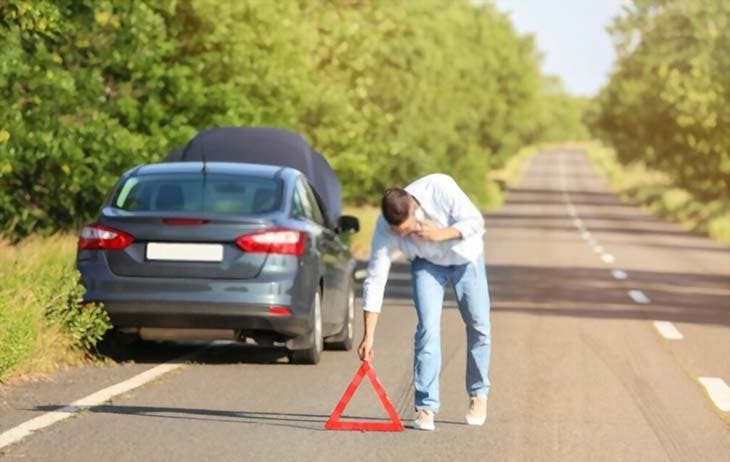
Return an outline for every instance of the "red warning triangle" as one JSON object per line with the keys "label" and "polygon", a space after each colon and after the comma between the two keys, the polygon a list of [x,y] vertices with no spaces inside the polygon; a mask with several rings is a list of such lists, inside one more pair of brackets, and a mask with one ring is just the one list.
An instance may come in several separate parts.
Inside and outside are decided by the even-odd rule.
{"label": "red warning triangle", "polygon": [[[333,411],[325,425],[325,429],[330,430],[349,430],[399,432],[405,430],[396,411],[383,388],[369,362],[364,361],[349,384],[340,400]],[[390,422],[354,421],[348,421],[344,422],[339,420],[345,408],[356,391],[365,375],[367,375],[385,410],[390,418]]]}

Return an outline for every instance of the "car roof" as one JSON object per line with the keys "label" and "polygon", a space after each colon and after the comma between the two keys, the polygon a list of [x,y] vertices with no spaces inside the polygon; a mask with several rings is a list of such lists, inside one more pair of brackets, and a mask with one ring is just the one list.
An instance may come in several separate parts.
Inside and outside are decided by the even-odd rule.
{"label": "car roof", "polygon": [[[300,174],[296,169],[272,165],[231,162],[206,162],[206,168],[209,173],[242,174],[246,174],[272,178],[276,176],[280,176],[286,178]],[[130,172],[133,175],[163,174],[178,173],[195,173],[200,172],[203,166],[203,162],[191,161],[186,161],[182,162],[168,162],[140,165]]]}

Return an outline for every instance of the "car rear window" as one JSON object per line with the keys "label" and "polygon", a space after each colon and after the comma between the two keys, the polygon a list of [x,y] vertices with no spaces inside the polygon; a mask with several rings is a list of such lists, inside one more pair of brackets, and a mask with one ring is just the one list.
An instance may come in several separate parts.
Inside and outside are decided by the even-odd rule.
{"label": "car rear window", "polygon": [[225,214],[257,214],[270,212],[276,210],[280,207],[282,192],[281,180],[250,175],[207,174],[205,180],[201,173],[193,174],[154,174],[134,176],[127,179],[121,186],[112,201],[112,207],[128,211],[193,212],[205,212]]}

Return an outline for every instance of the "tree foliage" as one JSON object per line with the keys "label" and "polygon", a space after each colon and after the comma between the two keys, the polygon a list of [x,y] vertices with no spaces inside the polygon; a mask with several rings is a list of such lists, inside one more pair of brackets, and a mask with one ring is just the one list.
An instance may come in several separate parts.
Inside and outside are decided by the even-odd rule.
{"label": "tree foliage", "polygon": [[484,199],[486,170],[503,164],[519,147],[545,137],[554,138],[575,130],[576,111],[553,109],[568,96],[552,90],[539,71],[539,59],[531,38],[517,35],[507,17],[497,12],[491,4],[476,5],[467,0],[271,0],[165,0],[161,1],[9,0],[0,5],[0,219],[3,232],[15,240],[30,233],[77,226],[92,217],[120,173],[135,164],[155,161],[205,127],[231,125],[271,125],[299,130],[330,160],[343,182],[345,199],[352,203],[374,200],[383,187],[402,184],[419,175],[438,170],[452,174],[474,198]]}
{"label": "tree foliage", "polygon": [[730,197],[730,132],[726,129],[730,123],[730,3],[725,0],[635,0],[613,24],[612,31],[617,45],[618,62],[609,82],[597,98],[595,107],[589,112],[592,127],[616,148],[620,160],[625,163],[641,161],[649,167],[667,173],[676,185],[705,200]]}

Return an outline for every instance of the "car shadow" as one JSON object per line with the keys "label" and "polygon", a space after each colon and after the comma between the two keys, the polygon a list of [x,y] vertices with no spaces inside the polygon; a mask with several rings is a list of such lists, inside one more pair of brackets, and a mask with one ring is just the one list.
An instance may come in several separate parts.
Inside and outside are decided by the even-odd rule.
{"label": "car shadow", "polygon": [[231,342],[201,342],[141,341],[137,340],[127,345],[116,345],[99,350],[99,355],[107,359],[118,363],[131,362],[142,364],[157,364],[177,358],[189,356],[189,362],[203,364],[289,364],[287,350],[282,347],[267,347]]}

